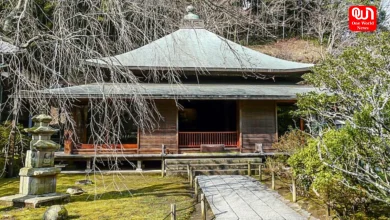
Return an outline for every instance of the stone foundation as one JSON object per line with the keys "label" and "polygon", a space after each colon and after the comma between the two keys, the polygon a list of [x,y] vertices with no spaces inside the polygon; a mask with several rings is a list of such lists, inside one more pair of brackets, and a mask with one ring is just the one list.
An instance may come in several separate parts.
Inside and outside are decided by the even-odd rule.
{"label": "stone foundation", "polygon": [[46,194],[38,196],[30,195],[26,195],[18,194],[9,196],[1,197],[0,200],[0,205],[7,206],[11,206],[23,208],[23,207],[32,208],[37,208],[42,206],[46,206],[66,203],[70,201],[70,195],[66,194],[53,193],[51,194]]}
{"label": "stone foundation", "polygon": [[60,194],[56,193],[56,178],[62,169],[54,167],[54,153],[59,147],[59,145],[50,140],[51,135],[57,132],[58,130],[52,128],[48,125],[51,121],[51,117],[47,115],[39,115],[32,118],[35,123],[34,127],[24,130],[32,134],[32,139],[30,143],[30,150],[27,151],[25,167],[20,169],[19,175],[20,177],[20,183],[19,194],[0,198],[0,204],[21,207],[30,207],[34,208],[45,205],[61,204],[69,201],[70,196],[66,194]]}

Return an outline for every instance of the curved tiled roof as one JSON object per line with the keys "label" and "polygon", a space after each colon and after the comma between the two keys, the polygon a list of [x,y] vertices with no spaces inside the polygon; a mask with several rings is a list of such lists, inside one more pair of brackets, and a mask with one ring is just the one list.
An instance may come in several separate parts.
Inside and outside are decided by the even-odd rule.
{"label": "curved tiled roof", "polygon": [[229,72],[233,71],[238,72],[249,71],[266,73],[269,72],[305,72],[309,71],[313,64],[299,63],[276,58],[248,48],[240,45],[215,34],[202,28],[182,28],[166,36],[144,46],[129,52],[110,57],[85,60],[89,64],[103,66],[108,66],[113,65],[136,70],[169,70],[171,69],[189,71],[224,71]]}
{"label": "curved tiled roof", "polygon": [[[289,100],[293,100],[297,98],[297,94],[301,94],[316,91],[316,89],[310,86],[304,85],[267,84],[249,85],[225,84],[159,84],[149,83],[141,84],[111,83],[89,84],[62,88],[48,89],[39,91],[42,97],[54,97],[91,98],[116,97],[125,98],[130,98],[136,95],[140,95],[152,99],[232,99],[236,100],[241,99],[254,99]],[[30,97],[30,91],[22,91],[21,96],[26,98]]]}

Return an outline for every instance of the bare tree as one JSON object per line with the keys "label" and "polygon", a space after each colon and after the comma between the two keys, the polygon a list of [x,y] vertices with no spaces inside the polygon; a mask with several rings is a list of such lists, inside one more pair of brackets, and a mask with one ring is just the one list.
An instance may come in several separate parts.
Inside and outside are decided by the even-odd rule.
{"label": "bare tree", "polygon": [[[39,90],[79,84],[112,82],[113,83],[126,83],[134,87],[134,94],[127,101],[107,93],[101,101],[89,100],[88,105],[91,110],[90,114],[98,116],[99,120],[92,119],[89,123],[92,131],[91,138],[93,143],[109,145],[113,143],[120,143],[119,137],[123,127],[122,121],[133,120],[144,132],[155,128],[159,115],[152,101],[148,101],[138,93],[140,80],[131,71],[113,66],[107,68],[91,67],[85,65],[82,60],[104,57],[129,51],[153,41],[178,29],[188,3],[184,1],[156,0],[87,0],[62,1],[46,0],[42,1],[32,0],[4,0],[0,4],[1,39],[15,45],[24,50],[24,53],[12,55],[8,61],[9,65],[10,79],[13,85],[8,103],[12,106],[13,131],[17,132],[16,125],[22,111],[26,111],[31,115],[50,111],[50,105],[59,109],[65,122],[62,129],[77,131],[78,127],[73,120],[71,109],[77,106],[77,102],[72,96],[43,98]],[[325,35],[331,32],[327,48],[332,48],[339,38],[343,27],[337,23],[342,17],[343,7],[323,12],[322,1],[310,2],[299,0],[283,0],[271,1],[249,0],[197,0],[192,2],[198,13],[206,22],[207,29],[237,42],[249,44],[253,42],[264,42],[282,37],[299,35],[304,32],[309,34],[316,33],[322,42]],[[171,83],[180,83],[179,72],[172,71],[164,75],[152,70],[150,76],[151,80],[160,81],[162,77]],[[310,7],[317,7],[324,16],[320,18],[319,25],[310,30],[308,21],[318,21],[316,12],[306,13]],[[29,90],[30,98],[24,101],[20,95],[22,90]],[[72,141],[77,142],[77,136],[71,135]],[[331,17],[331,22],[325,22]]]}

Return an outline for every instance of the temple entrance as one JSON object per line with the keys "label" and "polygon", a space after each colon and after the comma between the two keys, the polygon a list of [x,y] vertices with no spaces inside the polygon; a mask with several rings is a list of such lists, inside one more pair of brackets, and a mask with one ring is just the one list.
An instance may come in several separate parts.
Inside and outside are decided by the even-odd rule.
{"label": "temple entrance", "polygon": [[228,100],[193,100],[189,101],[179,101],[179,102],[183,109],[179,111],[179,147],[198,147],[202,144],[223,144],[226,146],[237,146],[237,102]]}

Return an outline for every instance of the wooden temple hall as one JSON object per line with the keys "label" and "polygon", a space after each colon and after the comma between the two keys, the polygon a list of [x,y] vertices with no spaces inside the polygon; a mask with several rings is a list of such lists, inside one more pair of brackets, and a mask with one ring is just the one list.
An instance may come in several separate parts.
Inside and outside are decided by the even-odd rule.
{"label": "wooden temple hall", "polygon": [[[178,85],[166,83],[151,83],[145,80],[141,85],[141,95],[153,100],[162,117],[156,130],[143,133],[133,124],[126,124],[126,134],[121,141],[121,149],[120,154],[135,158],[161,156],[163,144],[165,148],[165,154],[185,157],[193,153],[222,151],[227,152],[238,152],[234,155],[247,154],[257,154],[272,152],[272,143],[294,123],[288,112],[293,109],[297,94],[313,91],[312,87],[300,84],[302,74],[307,73],[313,65],[279,59],[242,46],[206,30],[203,21],[190,10],[184,19],[180,29],[164,37],[132,51],[110,57],[99,58],[84,61],[91,67],[107,68],[112,65],[131,70],[140,77],[147,75],[151,71],[161,71],[176,70],[182,73],[182,84]],[[102,98],[105,93],[122,97],[131,97],[134,85],[123,83],[107,83],[79,85],[61,88],[42,90],[41,94],[51,97],[69,96],[81,100]],[[78,126],[79,144],[66,143],[63,152],[57,154],[57,158],[76,157],[84,158],[95,153],[95,146],[88,142],[88,122],[90,116],[87,103],[84,108],[78,107],[74,116]],[[295,122],[295,128],[301,126],[298,118]],[[260,79],[256,76],[267,76],[267,79]],[[102,155],[108,151],[101,151]]]}

